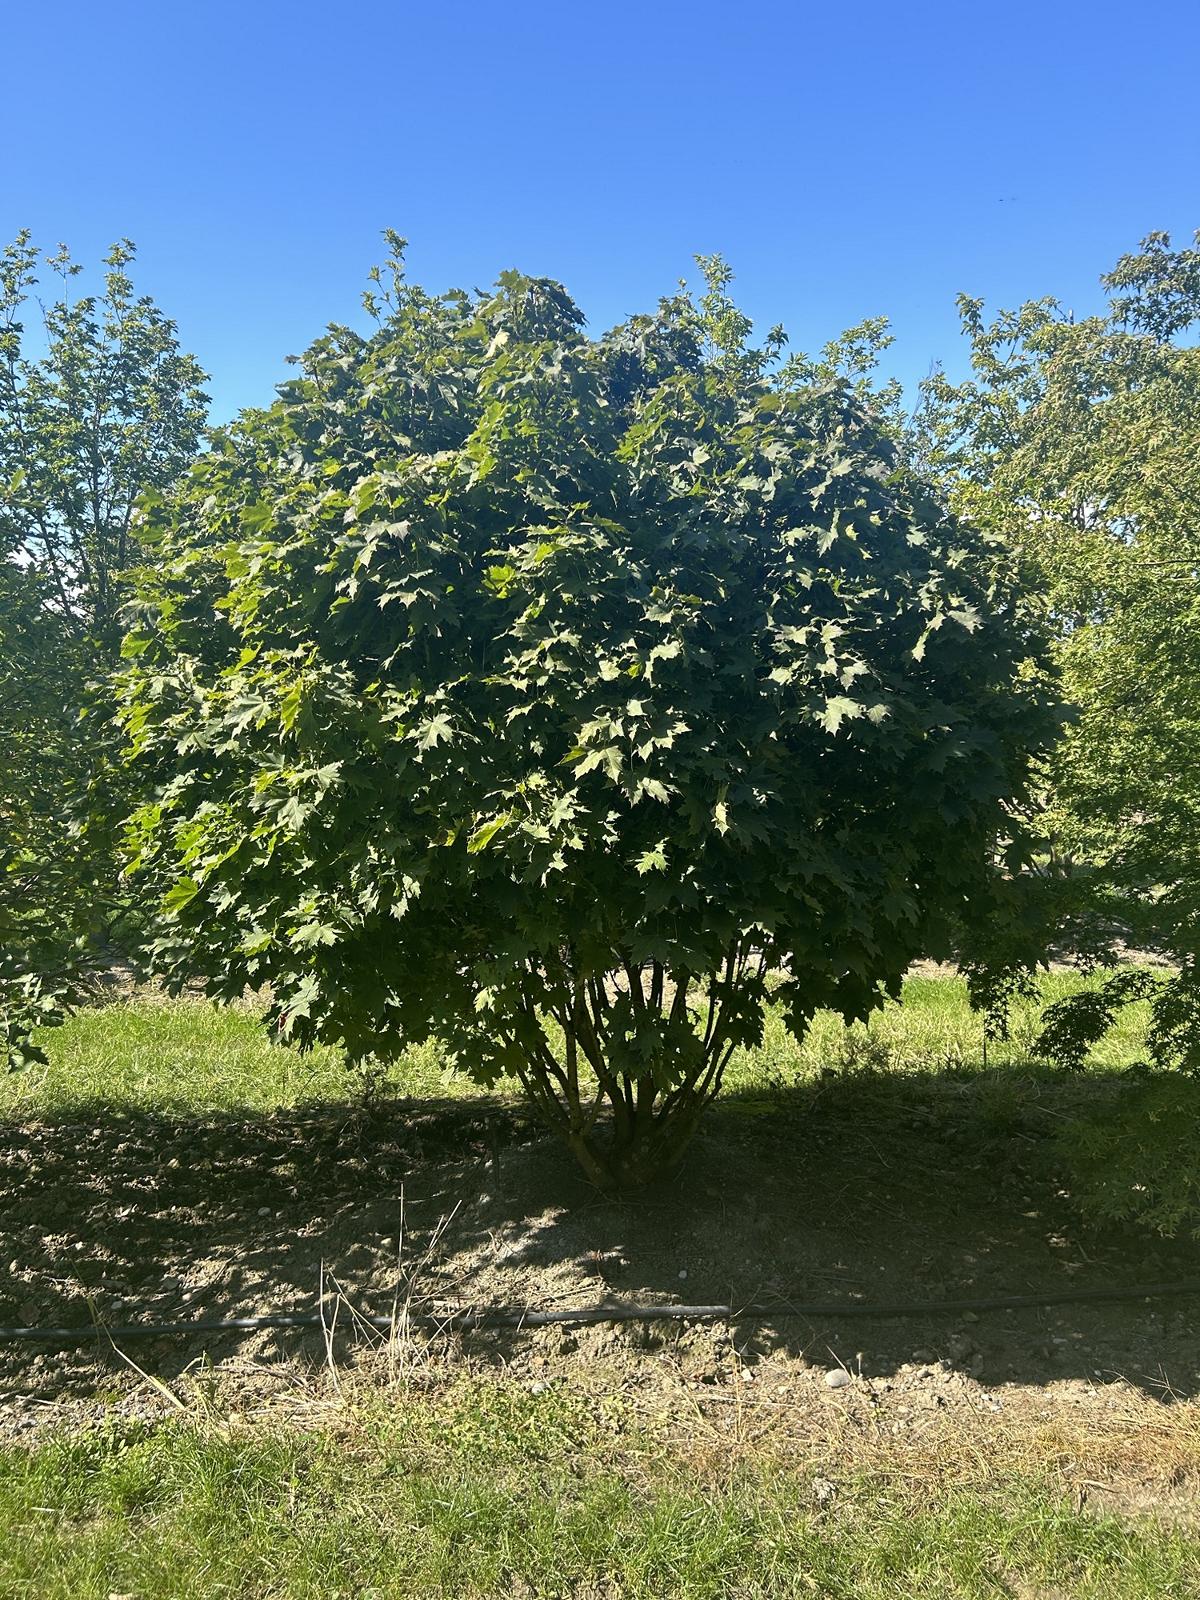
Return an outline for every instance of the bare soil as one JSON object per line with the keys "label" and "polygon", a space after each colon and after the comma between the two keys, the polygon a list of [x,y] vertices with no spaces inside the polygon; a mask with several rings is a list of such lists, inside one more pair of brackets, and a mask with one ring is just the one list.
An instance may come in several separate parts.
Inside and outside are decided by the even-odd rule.
{"label": "bare soil", "polygon": [[[339,1303],[331,1355],[340,1372],[395,1370],[397,1347],[356,1324],[353,1312],[497,1305],[549,1309],[617,1302],[776,1303],[778,1316],[713,1324],[655,1323],[443,1334],[406,1347],[405,1360],[424,1384],[483,1369],[531,1387],[567,1383],[622,1390],[650,1414],[698,1427],[723,1418],[817,1438],[836,1428],[895,1438],[1012,1422],[1031,1429],[1066,1419],[1102,1431],[1123,1417],[1124,1438],[1153,1444],[1155,1420],[1200,1390],[1199,1297],[883,1319],[789,1316],[795,1302],[872,1303],[1034,1293],[1200,1277],[1200,1245],[1087,1224],[1077,1211],[1054,1159],[1053,1127],[1104,1084],[899,1075],[834,1078],[763,1100],[728,1099],[715,1107],[681,1171],[634,1202],[599,1196],[517,1107],[505,1102],[392,1102],[373,1110],[350,1104],[260,1117],[161,1118],[97,1108],[82,1119],[9,1124],[0,1131],[0,1326],[113,1324],[307,1311]],[[0,1435],[28,1439],[109,1408],[161,1411],[162,1390],[204,1367],[245,1410],[328,1380],[330,1349],[321,1331],[172,1336],[123,1342],[137,1372],[101,1332],[74,1350],[0,1339]]]}

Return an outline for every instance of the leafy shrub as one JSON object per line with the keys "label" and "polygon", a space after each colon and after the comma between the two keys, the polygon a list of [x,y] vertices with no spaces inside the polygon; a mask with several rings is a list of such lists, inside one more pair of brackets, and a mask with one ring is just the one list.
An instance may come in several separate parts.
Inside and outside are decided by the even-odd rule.
{"label": "leafy shrub", "polygon": [[862,1019],[971,904],[1012,824],[1032,756],[1050,740],[1054,721],[1016,594],[989,543],[947,517],[845,385],[799,386],[774,364],[781,335],[754,349],[717,260],[699,302],[682,293],[597,340],[560,286],[509,272],[493,294],[431,296],[404,283],[397,259],[374,336],[331,329],[269,410],[247,414],[147,516],[156,562],[142,577],[122,696],[131,749],[153,791],[132,829],[132,869],[161,895],[164,923],[153,956],[171,981],[198,974],[222,997],[270,982],[279,1034],[300,1043],[343,1040],[351,1056],[393,1058],[406,1043],[440,1035],[460,1065],[486,1083],[510,1073],[599,1184],[637,1183],[677,1158],[736,1047],[760,1039],[768,970],[785,974],[774,992],[798,1032],[821,1006]]}

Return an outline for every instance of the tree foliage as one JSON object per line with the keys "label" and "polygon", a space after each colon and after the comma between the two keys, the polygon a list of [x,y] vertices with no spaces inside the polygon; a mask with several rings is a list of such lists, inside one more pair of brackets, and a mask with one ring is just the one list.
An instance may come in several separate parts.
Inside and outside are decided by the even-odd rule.
{"label": "tree foliage", "polygon": [[331,329],[269,410],[247,414],[150,513],[156,560],[142,575],[123,688],[125,728],[153,795],[135,820],[132,865],[160,894],[165,921],[156,959],[174,981],[199,974],[221,996],[270,982],[279,1032],[385,1058],[435,1032],[478,1079],[513,1074],[598,1183],[635,1183],[676,1158],[734,1049],[759,1039],[768,971],[796,1030],[823,1006],[863,1017],[976,890],[1053,720],[1014,592],[987,543],[946,516],[844,386],[799,387],[771,380],[778,340],[754,349],[720,261],[707,259],[704,295],[679,294],[595,340],[559,285],[507,272],[491,294],[432,296],[403,282],[397,258],[373,336]]}
{"label": "tree foliage", "polygon": [[63,703],[61,686],[78,672],[77,659],[47,608],[36,573],[10,562],[0,564],[0,1039],[0,1063],[22,1066],[37,1057],[28,1037],[38,1023],[56,1016],[56,1000],[72,958],[73,939],[62,932],[74,921],[78,866],[70,829],[62,822],[73,806],[72,788],[78,763],[62,759],[73,743],[70,706]]}
{"label": "tree foliage", "polygon": [[[117,581],[137,555],[135,512],[141,494],[170,483],[193,458],[206,420],[205,375],[192,357],[179,351],[176,327],[146,295],[137,295],[129,272],[136,252],[128,239],[113,246],[106,258],[103,293],[71,299],[67,288],[82,270],[63,247],[45,262],[60,280],[59,298],[46,304],[35,299],[41,258],[27,231],[0,255],[0,486],[0,554],[34,565],[43,576],[51,607],[74,634],[114,644],[120,598]],[[39,353],[31,352],[27,317],[32,304],[40,312]]]}
{"label": "tree foliage", "polygon": [[[128,272],[134,251],[126,241],[109,252],[103,294],[71,299],[67,289],[79,271],[63,248],[48,263],[60,279],[60,298],[43,306],[36,299],[40,257],[24,232],[0,256],[0,1064],[21,1065],[37,1057],[29,1036],[35,1024],[55,1017],[84,980],[87,952],[108,929],[118,905],[114,835],[123,809],[120,768],[111,760],[110,701],[102,685],[118,657],[121,574],[138,552],[135,511],[141,492],[168,484],[195,453],[204,417],[203,376],[193,360],[179,352],[173,326],[147,297],[136,295]],[[26,325],[31,306],[41,325]]]}
{"label": "tree foliage", "polygon": [[1004,538],[1025,563],[1028,586],[1043,593],[1068,696],[1078,712],[1049,769],[1052,847],[1071,866],[1102,942],[1118,932],[1166,950],[1181,966],[1179,979],[1160,990],[1152,1039],[1162,1060],[1200,1067],[1200,764],[1200,348],[1200,248],[1173,249],[1166,234],[1154,234],[1103,279],[1109,298],[1105,311],[1079,321],[1052,299],[1035,301],[986,321],[981,302],[964,297],[959,305],[972,351],[973,378],[958,386],[936,377],[926,388],[921,445],[927,466],[949,486],[958,511]]}

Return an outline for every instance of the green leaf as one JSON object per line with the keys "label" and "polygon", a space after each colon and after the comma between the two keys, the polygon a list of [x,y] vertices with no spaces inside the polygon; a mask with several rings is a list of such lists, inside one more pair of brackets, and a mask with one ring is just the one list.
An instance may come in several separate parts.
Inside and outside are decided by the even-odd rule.
{"label": "green leaf", "polygon": [[666,845],[666,840],[660,840],[658,844],[641,855],[636,864],[636,870],[640,876],[652,871],[663,871],[667,868]]}
{"label": "green leaf", "polygon": [[477,826],[468,838],[467,849],[469,853],[476,853],[486,848],[495,836],[515,819],[515,813],[511,811],[495,816]]}
{"label": "green leaf", "polygon": [[162,907],[165,914],[173,915],[184,909],[199,894],[199,885],[193,878],[187,877],[176,881],[163,898]]}
{"label": "green leaf", "polygon": [[291,731],[294,725],[299,712],[303,697],[303,684],[298,678],[288,689],[280,700],[280,719],[285,730]]}
{"label": "green leaf", "polygon": [[449,743],[453,737],[453,727],[448,717],[440,713],[415,729],[412,736],[421,752],[427,752],[442,743]]}
{"label": "green leaf", "polygon": [[843,720],[851,720],[862,715],[865,710],[861,703],[843,696],[834,696],[827,701],[818,719],[822,726],[831,734],[836,734]]}

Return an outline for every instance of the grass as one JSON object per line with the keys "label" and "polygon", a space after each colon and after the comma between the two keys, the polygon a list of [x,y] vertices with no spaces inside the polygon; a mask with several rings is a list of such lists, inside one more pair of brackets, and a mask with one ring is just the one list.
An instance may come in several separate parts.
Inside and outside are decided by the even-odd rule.
{"label": "grass", "polygon": [[[304,1056],[270,1040],[250,1007],[221,1009],[197,999],[169,1002],[140,997],[79,1014],[43,1037],[51,1065],[0,1080],[0,1115],[37,1116],[106,1104],[178,1112],[233,1111],[261,1112],[313,1102],[343,1100],[363,1087],[336,1050],[319,1048]],[[819,1013],[803,1042],[792,1039],[777,1008],[769,1010],[762,1046],[735,1056],[726,1079],[730,1089],[749,1093],[807,1080],[827,1067],[914,1070],[975,1069],[984,1065],[983,1023],[967,1004],[965,983],[958,977],[915,977],[905,983],[902,1004],[890,1003],[867,1024],[846,1028],[833,1013]],[[387,1091],[419,1097],[468,1097],[482,1092],[433,1043],[410,1049],[387,1076]],[[1038,1002],[1022,1001],[1014,1009],[1010,1041],[989,1047],[988,1063],[999,1067],[1032,1063],[1040,1006],[1084,986],[1073,973],[1043,974]],[[1143,1003],[1128,1007],[1094,1053],[1092,1065],[1101,1070],[1121,1068],[1136,1058],[1142,1046],[1148,1007]]]}
{"label": "grass", "polygon": [[[792,1082],[828,1067],[913,1070],[980,1069],[986,1064],[982,1018],[969,1007],[965,980],[956,976],[910,977],[904,984],[901,1004],[890,1002],[867,1023],[846,1027],[834,1013],[819,1012],[804,1040],[797,1044],[788,1033],[781,1013],[775,1008],[768,1015],[764,1041],[756,1051],[744,1052],[730,1065],[729,1086],[750,1089],[767,1080]],[[1035,1045],[1043,1007],[1088,985],[1077,972],[1041,973],[1036,998],[1018,1000],[1012,1010],[1009,1039],[986,1046],[986,1063],[997,1068],[1036,1064]],[[1125,1068],[1142,1052],[1150,1006],[1144,1002],[1127,1007],[1093,1053],[1090,1065],[1100,1071]]]}
{"label": "grass", "polygon": [[[560,1387],[535,1396],[508,1386],[476,1384],[434,1397],[416,1395],[345,1416],[337,1429],[109,1425],[61,1437],[34,1450],[0,1452],[0,1593],[42,1600],[190,1597],[301,1597],[484,1596],[697,1597],[822,1596],[844,1600],[1052,1600],[1183,1600],[1200,1592],[1200,1539],[1188,1529],[1082,1510],[1058,1476],[1035,1461],[982,1471],[959,1452],[959,1479],[936,1492],[904,1461],[855,1467],[831,1482],[821,1460],[658,1444],[612,1401],[601,1403]],[[928,1457],[929,1472],[946,1480],[946,1461]]]}
{"label": "grass", "polygon": [[[131,999],[75,1014],[62,1028],[42,1033],[50,1065],[0,1079],[0,1115],[32,1116],[67,1113],[78,1107],[110,1104],[135,1109],[178,1112],[243,1111],[255,1113],[317,1101],[340,1101],[363,1089],[363,1079],[349,1070],[340,1052],[322,1046],[304,1055],[271,1039],[250,1007],[221,1008],[199,999],[164,1000],[152,997]],[[411,1049],[390,1076],[391,1089],[418,1096],[445,1097],[477,1093],[469,1079],[448,1067],[437,1045]]]}

